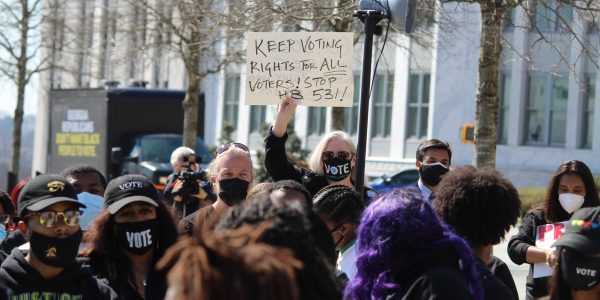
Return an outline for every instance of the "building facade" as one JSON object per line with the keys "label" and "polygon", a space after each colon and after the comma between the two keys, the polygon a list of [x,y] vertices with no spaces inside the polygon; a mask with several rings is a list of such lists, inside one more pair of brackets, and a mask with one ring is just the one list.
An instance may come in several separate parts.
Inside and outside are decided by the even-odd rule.
{"label": "building facade", "polygon": [[[519,186],[545,186],[558,165],[565,160],[576,159],[584,161],[596,174],[600,173],[600,120],[593,112],[600,104],[600,96],[595,90],[600,83],[595,64],[581,54],[582,47],[550,20],[535,24],[555,39],[552,44],[539,42],[535,32],[525,29],[531,19],[518,7],[510,17],[515,26],[505,26],[503,33],[505,41],[500,78],[500,112],[498,136],[497,166]],[[372,177],[403,168],[414,167],[416,147],[426,138],[436,138],[449,142],[453,149],[453,165],[472,164],[473,144],[461,144],[459,130],[466,123],[474,123],[479,51],[479,7],[466,5],[444,5],[442,12],[446,17],[436,25],[427,25],[429,34],[417,38],[391,33],[393,42],[388,41],[375,74],[370,102],[366,175]],[[47,121],[43,111],[47,104],[47,90],[51,88],[101,87],[108,81],[117,81],[126,86],[130,81],[146,81],[149,88],[185,89],[186,83],[184,64],[176,54],[164,49],[150,48],[146,51],[136,51],[159,37],[148,34],[132,33],[121,29],[145,24],[143,11],[132,11],[124,17],[114,18],[121,4],[116,0],[69,1],[69,9],[59,13],[54,23],[47,25],[45,30],[57,37],[51,55],[54,64],[69,67],[53,68],[42,75],[38,109],[37,128],[42,128]],[[261,126],[274,120],[277,106],[244,106],[245,65],[231,65],[219,73],[205,78],[201,85],[206,98],[204,133],[208,145],[218,143],[225,123],[233,126],[233,140],[248,144],[252,150],[263,149]],[[331,108],[298,107],[294,127],[305,148],[312,149],[323,135],[331,129]],[[360,42],[355,48],[355,97],[353,107],[344,109],[346,131],[356,138],[357,134],[362,48]],[[598,47],[598,32],[590,29],[585,20],[566,11],[565,16],[570,18],[574,28],[588,37],[591,45]],[[44,130],[37,130],[35,148],[45,146]],[[43,171],[44,155],[35,155],[34,170]],[[88,28],[74,39],[69,28]],[[377,55],[383,45],[380,37],[372,52]],[[78,12],[79,18],[68,18],[69,11]]]}

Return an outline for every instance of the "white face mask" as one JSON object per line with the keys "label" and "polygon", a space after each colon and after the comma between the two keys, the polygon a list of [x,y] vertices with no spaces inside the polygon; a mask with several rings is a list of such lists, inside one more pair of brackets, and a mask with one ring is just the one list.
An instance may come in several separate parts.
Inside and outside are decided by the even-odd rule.
{"label": "white face mask", "polygon": [[559,201],[563,209],[569,213],[570,214],[577,210],[581,207],[584,202],[584,197],[580,195],[576,194],[568,193],[562,193],[564,194],[559,194]]}

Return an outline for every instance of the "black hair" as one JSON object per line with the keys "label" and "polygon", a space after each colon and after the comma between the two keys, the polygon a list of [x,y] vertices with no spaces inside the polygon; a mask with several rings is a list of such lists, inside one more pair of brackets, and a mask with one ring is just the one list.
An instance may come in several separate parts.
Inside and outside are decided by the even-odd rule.
{"label": "black hair", "polygon": [[82,163],[78,163],[80,164],[74,164],[69,166],[60,173],[61,176],[67,178],[67,177],[71,177],[76,174],[91,173],[95,173],[99,175],[101,182],[101,184],[105,189],[107,185],[107,181],[105,177],[99,170],[92,166],[88,164]]}
{"label": "black hair", "polygon": [[600,201],[592,173],[586,164],[577,160],[570,160],[562,163],[555,172],[547,188],[546,196],[543,207],[545,219],[549,223],[554,223],[568,220],[570,217],[569,213],[562,208],[558,199],[558,190],[562,176],[566,174],[578,175],[583,181],[586,191],[582,207],[591,207],[600,206]]}
{"label": "black hair", "polygon": [[456,233],[466,239],[472,247],[498,244],[503,238],[506,233],[516,222],[520,212],[521,202],[517,190],[510,181],[499,172],[492,169],[476,169],[472,167],[459,167],[445,175],[437,187],[436,198],[433,203],[435,210],[442,221],[452,227]]}
{"label": "black hair", "polygon": [[341,288],[335,279],[333,267],[327,264],[322,254],[315,245],[310,229],[311,224],[306,215],[306,209],[296,202],[283,202],[276,204],[272,202],[267,194],[260,194],[252,199],[248,199],[245,204],[231,208],[230,210],[238,210],[238,212],[227,213],[216,226],[215,231],[240,228],[245,225],[251,225],[256,226],[263,221],[271,221],[272,223],[266,231],[260,241],[275,246],[287,248],[293,251],[295,257],[303,263],[304,268],[297,271],[297,280],[302,299],[342,299]]}
{"label": "black hair", "polygon": [[446,150],[448,154],[449,162],[451,162],[452,154],[452,152],[449,144],[445,142],[441,141],[437,139],[428,139],[430,140],[426,140],[420,144],[416,151],[416,158],[417,160],[422,162],[424,157],[426,154],[427,150],[432,149],[437,149]]}
{"label": "black hair", "polygon": [[338,223],[347,221],[355,224],[359,224],[360,218],[364,209],[362,198],[356,191],[344,185],[328,185],[319,191],[315,196],[313,201],[314,209],[317,213],[326,215],[331,221]]}
{"label": "black hair", "polygon": [[305,196],[308,206],[312,207],[313,203],[312,202],[312,197],[310,193],[303,184],[293,180],[282,180],[274,182],[269,189],[269,193],[276,190],[285,189],[291,189],[297,191],[301,193]]}
{"label": "black hair", "polygon": [[4,211],[4,213],[9,215],[12,217],[16,216],[15,208],[10,197],[6,192],[0,191],[0,204],[2,207]]}

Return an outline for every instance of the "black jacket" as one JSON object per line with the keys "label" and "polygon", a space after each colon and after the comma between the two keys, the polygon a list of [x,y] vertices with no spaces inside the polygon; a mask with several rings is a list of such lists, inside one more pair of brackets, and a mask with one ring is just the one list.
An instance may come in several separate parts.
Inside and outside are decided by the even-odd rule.
{"label": "black jacket", "polygon": [[[287,180],[293,180],[303,184],[312,196],[316,195],[322,188],[328,185],[328,183],[325,176],[320,175],[309,169],[298,167],[287,159],[285,144],[288,138],[287,131],[281,138],[274,135],[271,128],[265,140],[265,157],[264,161],[265,169],[274,181]],[[363,200],[367,205],[375,196],[375,191],[369,188],[365,187],[364,191]]]}
{"label": "black jacket", "polygon": [[451,247],[447,246],[424,252],[416,253],[404,262],[403,271],[395,276],[395,280],[400,286],[399,290],[392,295],[388,296],[389,300],[454,300],[473,299],[469,289],[468,284],[458,266],[458,257],[455,251]]}
{"label": "black jacket", "polygon": [[518,300],[518,294],[516,297],[509,288],[498,278],[494,275],[485,263],[478,258],[475,258],[475,265],[478,275],[478,277],[482,285],[484,292],[484,300],[512,300],[510,299]]}
{"label": "black jacket", "polygon": [[519,295],[513,278],[509,268],[501,259],[495,256],[492,256],[488,264],[489,270],[499,279],[500,279],[505,286],[508,287],[514,296],[513,300],[514,299],[518,299]]}
{"label": "black jacket", "polygon": [[50,279],[44,279],[40,273],[27,261],[19,249],[14,249],[9,257],[5,260],[0,269],[0,299],[8,299],[12,300],[25,299],[79,299],[86,300],[90,299],[105,300],[109,300],[119,299],[116,293],[107,285],[103,282],[93,277],[90,269],[79,262],[75,262],[70,266],[66,268],[57,277]]}
{"label": "black jacket", "polygon": [[[508,255],[513,262],[519,265],[526,263],[526,251],[529,246],[535,246],[535,232],[537,227],[541,225],[547,224],[542,209],[535,209],[527,213],[526,213],[522,220],[522,223],[519,227],[518,233],[511,237],[508,244]],[[548,295],[549,281],[550,277],[545,277],[533,279],[533,264],[530,264],[530,267],[526,285],[526,295],[527,299],[539,298]]]}
{"label": "black jacket", "polygon": [[[88,257],[88,263],[91,267],[95,276],[106,280],[112,289],[114,289],[122,300],[144,300],[139,295],[127,277],[123,274],[119,274],[116,270],[115,264],[110,262],[103,257],[97,256]],[[167,289],[166,274],[158,271],[152,266],[150,269],[146,282],[145,293],[145,300],[160,300],[164,299]]]}

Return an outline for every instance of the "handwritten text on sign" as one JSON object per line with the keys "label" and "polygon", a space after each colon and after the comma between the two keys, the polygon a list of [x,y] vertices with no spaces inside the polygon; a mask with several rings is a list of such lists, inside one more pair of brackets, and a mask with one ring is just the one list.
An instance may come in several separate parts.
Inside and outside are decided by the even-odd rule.
{"label": "handwritten text on sign", "polygon": [[[567,222],[559,222],[559,223],[539,225],[536,229],[536,235],[535,246],[542,249],[547,250],[554,250],[552,246],[562,235],[564,232]],[[545,263],[535,263],[533,270],[533,278],[547,277],[552,275],[552,269]]]}
{"label": "handwritten text on sign", "polygon": [[264,33],[250,32],[248,36],[246,71],[246,83],[245,96],[247,105],[255,105],[278,104],[285,96],[290,96],[301,104],[308,106],[352,106],[354,89],[352,67],[353,39],[353,33],[313,32],[268,32]]}

